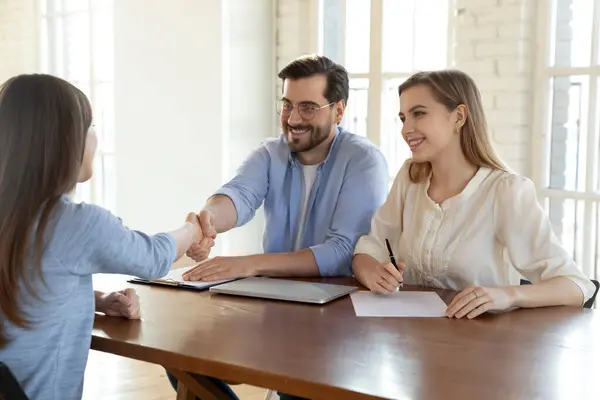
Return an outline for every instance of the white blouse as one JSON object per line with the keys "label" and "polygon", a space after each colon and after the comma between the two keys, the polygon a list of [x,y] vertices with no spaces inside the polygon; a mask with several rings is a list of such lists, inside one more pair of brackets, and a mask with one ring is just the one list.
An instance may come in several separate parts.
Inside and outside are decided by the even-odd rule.
{"label": "white blouse", "polygon": [[404,163],[396,178],[386,201],[373,217],[369,234],[360,238],[353,254],[368,254],[380,262],[390,259],[384,240],[389,239],[396,260],[405,262],[404,283],[457,290],[461,290],[472,284],[488,286],[518,285],[522,276],[534,283],[558,276],[564,276],[573,280],[581,288],[586,302],[596,290],[592,282],[582,273],[554,234],[548,217],[538,202],[534,186],[529,179],[504,171],[480,168],[461,193],[438,205],[428,196],[429,180],[418,184],[411,183],[408,172],[411,160]]}

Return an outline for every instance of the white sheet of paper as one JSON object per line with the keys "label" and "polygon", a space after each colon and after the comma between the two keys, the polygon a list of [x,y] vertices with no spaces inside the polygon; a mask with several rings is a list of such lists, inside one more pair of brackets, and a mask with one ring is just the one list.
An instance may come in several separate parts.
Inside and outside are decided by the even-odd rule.
{"label": "white sheet of paper", "polygon": [[178,282],[183,283],[186,285],[191,286],[198,288],[205,288],[213,286],[234,280],[235,278],[216,281],[207,282],[201,281],[203,282],[193,281],[186,281],[182,278],[183,273],[195,267],[197,264],[196,265],[175,269],[171,270],[164,278],[160,278],[164,280],[171,279]]}
{"label": "white sheet of paper", "polygon": [[350,294],[356,316],[363,317],[445,317],[446,305],[436,292],[403,291],[395,292],[384,295],[366,291],[359,291]]}

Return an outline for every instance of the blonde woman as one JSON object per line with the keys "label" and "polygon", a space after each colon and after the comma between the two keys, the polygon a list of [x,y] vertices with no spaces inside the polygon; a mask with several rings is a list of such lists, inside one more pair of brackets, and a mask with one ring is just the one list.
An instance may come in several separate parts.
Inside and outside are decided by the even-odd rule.
{"label": "blonde woman", "polygon": [[[391,292],[404,283],[451,289],[461,291],[447,308],[447,317],[473,318],[489,310],[503,310],[515,307],[536,307],[560,305],[581,306],[596,290],[591,281],[583,275],[553,233],[550,222],[537,200],[535,189],[531,181],[508,171],[494,151],[489,137],[479,92],[473,80],[463,72],[453,70],[416,73],[399,87],[402,136],[410,147],[413,156],[401,167],[386,201],[372,219],[370,234],[360,238],[354,250],[353,270],[357,279],[370,290],[381,293]],[[391,264],[386,242],[387,238],[398,263],[398,270]],[[535,284],[522,286],[518,284],[521,275]]]}

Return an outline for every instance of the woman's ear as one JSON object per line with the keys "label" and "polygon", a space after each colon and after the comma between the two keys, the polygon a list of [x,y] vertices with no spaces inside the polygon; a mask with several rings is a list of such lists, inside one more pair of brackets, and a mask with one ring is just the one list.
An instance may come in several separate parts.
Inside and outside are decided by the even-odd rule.
{"label": "woman's ear", "polygon": [[463,104],[459,104],[455,110],[456,119],[455,122],[457,129],[460,129],[466,122],[468,111],[467,106]]}

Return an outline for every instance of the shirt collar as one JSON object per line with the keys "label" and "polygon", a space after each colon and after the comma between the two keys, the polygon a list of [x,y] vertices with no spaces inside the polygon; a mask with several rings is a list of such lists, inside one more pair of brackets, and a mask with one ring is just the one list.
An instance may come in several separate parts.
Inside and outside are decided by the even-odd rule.
{"label": "shirt collar", "polygon": [[[475,175],[471,179],[463,190],[463,191],[453,197],[449,198],[439,205],[444,211],[452,207],[453,205],[458,204],[468,199],[476,192],[483,182],[489,175],[492,171],[492,169],[485,167],[479,167],[479,168]],[[431,172],[424,186],[425,193],[428,197],[427,193],[430,185]]]}

